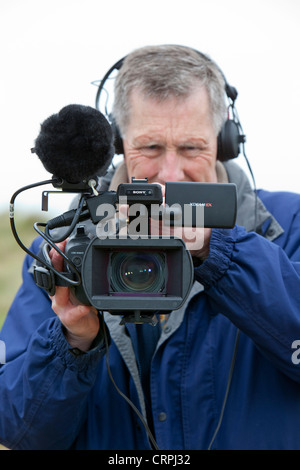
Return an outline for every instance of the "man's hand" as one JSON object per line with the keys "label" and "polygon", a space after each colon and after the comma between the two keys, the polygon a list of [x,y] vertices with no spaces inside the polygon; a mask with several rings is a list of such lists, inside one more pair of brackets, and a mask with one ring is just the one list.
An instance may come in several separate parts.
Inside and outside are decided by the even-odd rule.
{"label": "man's hand", "polygon": [[198,258],[203,262],[209,255],[209,246],[211,233],[211,229],[202,227],[198,228],[186,227],[169,227],[155,221],[153,223],[151,220],[151,234],[170,235],[175,236],[182,239],[185,243],[187,248],[190,252],[191,256]]}
{"label": "man's hand", "polygon": [[[182,239],[185,243],[187,248],[190,252],[192,257],[199,258],[202,262],[208,257],[209,253],[209,247],[211,232],[211,228],[198,227],[196,228],[192,227],[176,226],[172,227],[166,226],[160,222],[151,219],[151,234],[172,235]],[[165,186],[161,185],[163,197],[163,200],[165,200]]]}
{"label": "man's hand", "polygon": [[[99,330],[99,322],[97,310],[93,307],[80,304],[68,287],[56,287],[55,295],[51,297],[52,303],[52,308],[59,318],[66,329],[66,339],[73,348],[77,348],[83,351],[88,351]],[[59,271],[63,271],[63,259],[53,248],[50,252],[50,257],[54,268]],[[64,252],[66,241],[58,244],[59,248]]]}

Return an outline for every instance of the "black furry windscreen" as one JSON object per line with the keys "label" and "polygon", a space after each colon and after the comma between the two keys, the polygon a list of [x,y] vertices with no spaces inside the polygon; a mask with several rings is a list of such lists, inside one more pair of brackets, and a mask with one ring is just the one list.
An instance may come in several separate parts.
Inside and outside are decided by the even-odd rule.
{"label": "black furry windscreen", "polygon": [[92,107],[74,104],[62,108],[57,114],[50,115],[41,125],[40,133],[36,139],[34,151],[38,156],[47,171],[51,173],[55,176],[63,179],[71,183],[76,183],[94,175],[101,176],[105,173],[114,155],[113,139],[111,126],[102,113]]}

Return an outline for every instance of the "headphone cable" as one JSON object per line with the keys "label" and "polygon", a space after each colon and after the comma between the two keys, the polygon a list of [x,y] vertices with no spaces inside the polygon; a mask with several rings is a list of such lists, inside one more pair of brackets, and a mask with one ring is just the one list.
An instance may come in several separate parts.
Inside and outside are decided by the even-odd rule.
{"label": "headphone cable", "polygon": [[[252,181],[253,187],[253,191],[255,196],[254,211],[254,230],[256,233],[258,229],[257,226],[258,199],[256,183],[253,171],[249,161],[246,154],[245,146],[245,142],[246,140],[245,139],[241,142],[242,146],[242,150],[243,156],[247,165]],[[238,112],[234,105],[234,103],[232,103],[230,107],[231,108],[232,116],[234,121],[238,127],[241,135],[245,137],[245,136],[241,122],[239,117]]]}
{"label": "headphone cable", "polygon": [[120,395],[129,405],[137,415],[144,427],[150,441],[152,445],[155,450],[160,450],[150,429],[146,421],[138,409],[134,404],[119,388],[116,384],[110,369],[109,360],[109,345],[106,328],[103,316],[103,312],[102,311],[100,316],[101,322],[101,327],[103,332],[106,352],[106,365],[109,377],[116,390]]}
{"label": "headphone cable", "polygon": [[240,331],[238,328],[237,332],[235,342],[233,355],[230,368],[229,374],[228,376],[226,389],[220,414],[217,426],[215,430],[212,438],[208,447],[208,450],[211,450],[211,448],[216,438],[222,423],[225,409],[232,381],[233,373],[237,355],[238,345],[240,337]]}

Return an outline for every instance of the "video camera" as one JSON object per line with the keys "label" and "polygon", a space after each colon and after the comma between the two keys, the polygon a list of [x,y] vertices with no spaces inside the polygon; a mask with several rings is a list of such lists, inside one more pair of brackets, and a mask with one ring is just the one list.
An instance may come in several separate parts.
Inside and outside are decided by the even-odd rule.
{"label": "video camera", "polygon": [[[56,285],[68,286],[73,289],[76,297],[82,304],[93,305],[96,309],[123,315],[123,322],[151,322],[156,311],[170,312],[181,307],[190,292],[194,278],[193,261],[184,241],[172,235],[172,229],[168,235],[150,234],[151,218],[170,228],[181,225],[193,227],[216,227],[229,228],[234,225],[236,216],[236,188],[234,184],[167,182],[164,205],[161,185],[151,184],[146,179],[120,184],[117,191],[106,191],[98,192],[90,181],[85,185],[65,184],[58,180],[50,180],[55,188],[61,188],[63,192],[79,192],[81,196],[77,207],[45,223],[34,223],[35,230],[44,238],[46,243],[37,257],[31,253],[37,260],[34,269],[34,277],[36,284],[46,290],[50,295],[54,295]],[[53,248],[60,252],[56,244],[68,238],[64,254],[66,272],[59,273],[52,267],[48,251]],[[119,215],[117,208],[121,205],[128,208],[128,217],[124,221]],[[42,208],[47,209],[49,191],[44,191],[42,195]],[[44,226],[43,233],[38,227]]]}
{"label": "video camera", "polygon": [[[156,312],[170,312],[180,308],[188,297],[194,278],[194,269],[192,257],[182,238],[174,235],[176,227],[209,227],[230,228],[234,226],[236,218],[236,188],[234,184],[175,182],[166,182],[164,202],[160,184],[148,183],[148,178],[120,184],[116,191],[99,191],[98,184],[99,170],[93,178],[85,175],[95,174],[92,165],[100,152],[102,160],[102,176],[105,172],[113,154],[110,129],[102,114],[91,108],[71,105],[45,121],[33,151],[38,154],[46,169],[53,174],[52,179],[21,188],[11,198],[10,220],[13,233],[20,247],[35,259],[34,278],[37,285],[54,296],[56,286],[67,286],[74,290],[74,294],[81,303],[94,306],[97,310],[106,311],[123,316],[122,322],[153,322]],[[75,208],[44,223],[36,222],[33,227],[45,241],[40,252],[36,254],[27,249],[18,237],[14,222],[14,202],[17,195],[27,189],[49,183],[53,185],[56,192],[79,193]],[[89,132],[89,140],[84,134],[83,143],[92,142],[92,150],[78,143],[78,125],[70,130],[77,118],[82,129],[87,120],[92,123],[93,133]],[[49,253],[52,247],[64,258],[65,272],[59,272],[52,265]],[[54,191],[43,191],[42,196],[42,210],[48,210],[48,194]],[[151,229],[153,220],[160,227],[169,228],[167,235]],[[60,250],[56,243],[67,240],[64,253]],[[69,142],[73,142],[75,138],[67,139],[76,132],[76,149],[72,149]],[[81,164],[89,159],[88,166],[84,173]],[[126,207],[126,218],[122,217],[121,207]],[[99,145],[94,144],[102,132]],[[97,155],[93,153],[97,147]]]}

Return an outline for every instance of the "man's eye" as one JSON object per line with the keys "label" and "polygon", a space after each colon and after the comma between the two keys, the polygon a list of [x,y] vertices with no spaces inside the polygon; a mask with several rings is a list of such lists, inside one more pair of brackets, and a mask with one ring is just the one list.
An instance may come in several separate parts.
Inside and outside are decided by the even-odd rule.
{"label": "man's eye", "polygon": [[196,156],[200,154],[202,150],[200,147],[192,146],[186,146],[181,149],[183,154],[191,157]]}
{"label": "man's eye", "polygon": [[160,146],[156,144],[153,144],[145,146],[140,149],[143,154],[148,155],[155,155],[159,153],[160,151]]}

